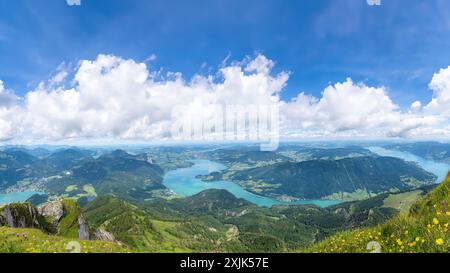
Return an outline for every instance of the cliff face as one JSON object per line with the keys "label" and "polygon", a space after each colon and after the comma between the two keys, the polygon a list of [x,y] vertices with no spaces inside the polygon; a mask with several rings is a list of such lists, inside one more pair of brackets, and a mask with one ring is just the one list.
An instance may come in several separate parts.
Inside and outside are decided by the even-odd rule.
{"label": "cliff face", "polygon": [[45,217],[39,213],[38,209],[30,204],[26,203],[24,204],[10,204],[0,209],[0,226],[6,226],[16,228],[37,228],[48,232],[52,232],[51,224],[47,221]]}
{"label": "cliff face", "polygon": [[90,229],[85,220],[83,216],[83,215],[80,214],[78,217],[77,221],[78,223],[78,239],[83,240],[88,240],[91,238]]}
{"label": "cliff face", "polygon": [[91,230],[76,202],[69,200],[63,200],[61,201],[55,201],[36,207],[29,203],[14,204],[10,204],[0,208],[0,226],[4,226],[12,228],[30,228],[39,229],[47,233],[80,240],[98,240],[116,242],[113,235],[103,230]]}

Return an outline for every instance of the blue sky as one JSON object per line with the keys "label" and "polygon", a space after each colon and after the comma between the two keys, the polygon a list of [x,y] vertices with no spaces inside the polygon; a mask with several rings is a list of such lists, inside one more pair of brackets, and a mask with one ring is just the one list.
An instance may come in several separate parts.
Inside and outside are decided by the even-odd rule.
{"label": "blue sky", "polygon": [[63,0],[21,1],[0,0],[0,77],[6,85],[20,95],[33,88],[42,80],[47,79],[60,63],[76,63],[82,59],[94,59],[100,52],[137,60],[144,60],[152,54],[157,55],[157,61],[150,63],[150,69],[164,68],[168,70],[181,72],[188,78],[196,73],[207,73],[209,67],[214,71],[229,54],[231,60],[240,60],[246,55],[261,53],[276,62],[276,69],[291,71],[291,76],[282,98],[288,99],[302,90],[318,96],[328,84],[343,81],[348,77],[375,86],[383,85],[389,88],[390,95],[400,106],[409,106],[414,100],[422,100],[425,104],[431,97],[427,86],[434,73],[450,64],[450,2],[445,0],[383,0],[381,6],[368,6],[365,0],[241,1],[208,1],[82,0],[82,6],[68,6]]}

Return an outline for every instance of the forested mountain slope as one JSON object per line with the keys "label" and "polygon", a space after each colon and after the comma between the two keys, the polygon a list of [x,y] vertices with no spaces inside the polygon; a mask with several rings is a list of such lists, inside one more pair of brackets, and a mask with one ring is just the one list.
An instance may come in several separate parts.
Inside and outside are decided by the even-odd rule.
{"label": "forested mountain slope", "polygon": [[302,199],[316,199],[334,196],[336,198],[343,197],[344,193],[351,194],[359,191],[377,194],[396,190],[401,191],[408,190],[418,187],[433,184],[437,176],[427,172],[415,164],[391,157],[377,157],[363,156],[365,157],[346,158],[339,160],[315,160],[300,162],[285,162],[263,167],[237,171],[227,177],[232,180],[237,182],[249,190],[266,195],[287,195]]}

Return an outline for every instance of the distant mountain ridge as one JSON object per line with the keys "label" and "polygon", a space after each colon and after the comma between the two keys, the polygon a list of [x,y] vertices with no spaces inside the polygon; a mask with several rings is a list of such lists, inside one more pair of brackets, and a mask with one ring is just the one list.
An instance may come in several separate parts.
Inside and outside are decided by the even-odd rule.
{"label": "distant mountain ridge", "polygon": [[166,189],[162,184],[164,171],[158,165],[150,163],[146,154],[133,155],[121,150],[117,150],[94,157],[95,151],[81,149],[74,147],[59,149],[42,158],[31,155],[23,148],[9,147],[0,152],[0,192],[6,190],[27,191],[31,185],[32,191],[45,192],[49,195],[78,198],[91,199],[99,194],[112,194],[128,200],[144,200],[152,196],[147,192],[156,189]]}
{"label": "distant mountain ridge", "polygon": [[[282,146],[279,152],[261,152],[252,147],[237,149],[218,149],[206,152],[202,149],[197,155],[221,162],[227,165],[230,169],[203,177],[204,180],[232,180],[251,192],[284,200],[301,199],[336,199],[351,200],[367,198],[374,194],[395,190],[402,191],[425,185],[431,184],[435,177],[413,164],[407,163],[400,159],[377,156],[362,147],[332,148],[317,148],[297,146]],[[69,147],[55,150],[47,156],[40,158],[27,153],[26,149],[19,147],[9,147],[0,152],[0,191],[18,184],[13,190],[25,191],[29,184],[33,186],[32,191],[46,192],[50,195],[78,198],[83,198],[84,204],[97,195],[110,194],[131,201],[142,201],[171,195],[163,184],[164,170],[152,160],[152,155],[142,151],[138,154],[131,154],[121,149],[108,152]],[[187,155],[181,154],[182,160],[177,161],[176,153],[171,153],[172,158],[166,158],[165,167],[183,165]],[[195,157],[193,152],[189,150],[188,155]],[[180,152],[184,150],[173,150]]]}
{"label": "distant mountain ridge", "polygon": [[44,159],[47,162],[53,167],[57,169],[62,171],[70,168],[76,163],[84,159],[91,157],[93,153],[90,151],[73,147],[71,148],[58,150],[52,153]]}
{"label": "distant mountain ridge", "polygon": [[1,190],[15,184],[19,181],[29,178],[30,179],[34,179],[50,174],[52,174],[54,170],[39,159],[31,155],[20,150],[7,150],[5,151],[0,151],[0,190]]}
{"label": "distant mountain ridge", "polygon": [[230,175],[229,178],[245,187],[251,181],[256,185],[264,185],[264,187],[246,187],[250,191],[260,190],[256,193],[268,195],[287,195],[302,199],[319,199],[342,193],[353,193],[357,191],[363,191],[376,194],[395,190],[402,191],[435,183],[436,175],[427,172],[415,164],[391,157],[376,157],[366,156],[364,157],[346,158],[338,160],[315,160],[300,162],[285,162],[263,167],[237,171]]}
{"label": "distant mountain ridge", "polygon": [[415,143],[396,144],[386,145],[385,148],[398,150],[411,153],[415,155],[426,159],[450,164],[450,143],[430,142],[419,142]]}
{"label": "distant mountain ridge", "polygon": [[127,200],[141,201],[151,197],[148,191],[156,189],[162,189],[166,188],[162,184],[164,171],[158,165],[149,163],[145,155],[132,155],[122,150],[118,150],[105,154],[97,158],[87,157],[76,162],[69,171],[69,175],[51,181],[47,184],[47,188],[53,193],[62,194],[66,193],[68,187],[77,188],[78,190],[69,192],[73,195],[82,192],[81,188],[88,186],[94,188],[96,193],[100,195],[107,194],[111,194]]}

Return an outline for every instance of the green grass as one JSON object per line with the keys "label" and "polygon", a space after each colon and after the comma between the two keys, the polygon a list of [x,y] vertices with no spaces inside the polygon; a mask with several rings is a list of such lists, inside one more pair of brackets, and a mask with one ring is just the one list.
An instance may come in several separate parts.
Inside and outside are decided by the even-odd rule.
{"label": "green grass", "polygon": [[64,214],[60,222],[59,226],[59,230],[58,234],[61,236],[69,238],[78,238],[78,218],[81,212],[79,207],[75,200],[66,199],[62,201],[63,204]]}
{"label": "green grass", "polygon": [[76,185],[70,185],[66,187],[65,192],[72,192],[78,189],[78,186]]}
{"label": "green grass", "polygon": [[175,222],[153,220],[152,222],[155,227],[155,230],[157,230],[163,239],[159,245],[154,245],[154,251],[160,252],[183,253],[191,252],[193,251],[183,246],[183,240],[172,233],[171,230],[176,229],[179,224]]}
{"label": "green grass", "polygon": [[[74,240],[57,236],[48,235],[37,229],[24,229],[0,227],[0,253],[63,253],[70,252],[68,249],[68,244]],[[121,253],[130,251],[126,248],[120,247],[119,245],[112,243],[100,241],[77,241],[80,245],[80,249],[81,253]]]}
{"label": "green grass", "polygon": [[[450,236],[449,232],[450,214],[450,173],[446,180],[439,186],[425,197],[416,202],[411,208],[411,212],[407,215],[401,214],[389,220],[385,223],[377,227],[373,228],[342,232],[330,237],[308,249],[303,251],[317,253],[363,253],[372,252],[368,248],[369,242],[377,242],[381,248],[381,252],[394,253],[448,253],[450,250]],[[392,199],[387,202],[395,203]]]}
{"label": "green grass", "polygon": [[420,190],[409,192],[397,194],[392,194],[384,200],[384,204],[383,207],[389,208],[393,208],[399,210],[401,214],[408,214],[413,204],[417,202],[420,198],[423,192]]}

